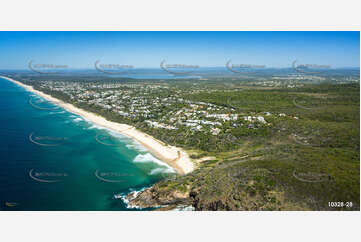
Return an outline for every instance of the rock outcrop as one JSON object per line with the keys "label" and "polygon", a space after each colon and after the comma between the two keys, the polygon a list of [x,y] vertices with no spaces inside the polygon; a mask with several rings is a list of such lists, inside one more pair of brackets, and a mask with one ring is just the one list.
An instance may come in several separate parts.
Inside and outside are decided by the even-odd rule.
{"label": "rock outcrop", "polygon": [[136,206],[142,208],[152,208],[168,206],[174,205],[185,204],[183,205],[191,204],[191,199],[188,192],[183,193],[177,190],[161,189],[157,186],[155,186],[144,190],[144,191],[140,192],[135,198],[133,193],[128,194],[126,198],[129,200],[129,206]]}

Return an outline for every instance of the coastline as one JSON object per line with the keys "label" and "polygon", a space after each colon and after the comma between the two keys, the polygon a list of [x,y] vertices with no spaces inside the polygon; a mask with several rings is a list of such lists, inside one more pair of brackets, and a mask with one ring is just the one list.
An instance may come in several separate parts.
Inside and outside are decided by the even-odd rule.
{"label": "coastline", "polygon": [[0,77],[12,82],[22,87],[31,92],[36,94],[53,103],[63,108],[69,112],[76,114],[80,116],[86,120],[91,122],[102,127],[104,127],[113,131],[127,136],[137,141],[149,150],[153,154],[158,158],[165,162],[176,170],[178,173],[183,175],[192,172],[194,169],[194,165],[191,160],[188,154],[182,149],[178,147],[167,145],[151,136],[138,130],[134,127],[130,125],[113,122],[108,120],[103,117],[91,112],[78,108],[71,104],[63,102],[63,101],[53,97],[40,91],[36,90],[31,86],[27,85],[8,77],[0,76]]}

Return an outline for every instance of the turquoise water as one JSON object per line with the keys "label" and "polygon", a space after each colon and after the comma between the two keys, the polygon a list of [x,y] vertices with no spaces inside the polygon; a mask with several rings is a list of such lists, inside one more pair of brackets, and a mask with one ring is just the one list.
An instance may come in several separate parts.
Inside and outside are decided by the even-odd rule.
{"label": "turquoise water", "polygon": [[117,134],[88,122],[80,117],[52,104],[47,102],[40,97],[4,79],[0,78],[0,202],[0,210],[101,210],[138,210],[134,208],[129,208],[122,198],[131,191],[138,191],[153,184],[166,176],[174,174],[174,170],[150,154],[148,150],[133,140],[125,136]]}

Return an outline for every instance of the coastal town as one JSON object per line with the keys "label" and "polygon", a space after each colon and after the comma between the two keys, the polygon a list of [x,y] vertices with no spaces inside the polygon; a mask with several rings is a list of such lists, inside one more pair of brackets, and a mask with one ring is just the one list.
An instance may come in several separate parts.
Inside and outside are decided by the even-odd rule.
{"label": "coastal town", "polygon": [[[76,103],[112,113],[128,123],[144,122],[150,127],[158,129],[173,130],[184,128],[190,131],[198,131],[207,132],[213,135],[217,135],[225,128],[232,128],[243,126],[248,129],[253,129],[258,127],[271,125],[266,119],[273,114],[269,112],[255,113],[238,113],[234,108],[222,106],[210,103],[193,101],[184,98],[184,92],[168,84],[149,84],[105,83],[67,82],[43,81],[38,85],[40,90],[51,92],[59,92],[65,95],[72,103]],[[199,90],[187,91],[187,94],[197,93]],[[280,118],[286,114],[279,113]]]}
{"label": "coastal town", "polygon": [[[37,79],[27,77],[22,81],[40,91],[85,110],[99,115],[110,121],[131,126],[142,132],[155,138],[163,143],[189,150],[197,151],[191,157],[199,157],[199,153],[206,152],[224,152],[234,150],[251,137],[264,137],[273,132],[286,132],[293,137],[298,134],[293,129],[285,130],[284,123],[293,123],[297,126],[304,121],[304,115],[315,107],[321,107],[327,105],[326,99],[296,94],[300,91],[316,84],[308,84],[303,80],[292,79],[292,74],[288,79],[274,80],[270,78],[267,82],[259,80],[249,83],[229,80],[225,82],[186,80],[179,81],[149,80],[99,79],[86,81],[68,78],[67,80],[47,78]],[[318,143],[322,142],[321,135],[311,135],[307,128],[298,135],[304,138],[304,143],[314,142]],[[345,78],[338,77],[331,83],[340,86]],[[352,79],[349,83],[360,81]],[[271,93],[277,91],[277,96]],[[294,95],[288,94],[292,90]]]}

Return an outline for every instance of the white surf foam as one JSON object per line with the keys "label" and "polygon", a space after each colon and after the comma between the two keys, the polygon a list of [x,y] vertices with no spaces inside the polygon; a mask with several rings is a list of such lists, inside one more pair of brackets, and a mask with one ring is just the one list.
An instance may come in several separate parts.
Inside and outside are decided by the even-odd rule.
{"label": "white surf foam", "polygon": [[95,124],[93,124],[86,129],[97,129],[102,130],[107,129],[103,127]]}
{"label": "white surf foam", "polygon": [[107,129],[108,133],[115,138],[122,141],[127,141],[130,139],[124,135],[111,130]]}
{"label": "white surf foam", "polygon": [[149,175],[154,175],[168,173],[175,173],[175,170],[172,168],[156,168],[152,169],[149,173]]}
{"label": "white surf foam", "polygon": [[[133,162],[138,163],[154,163],[158,165],[167,168],[162,168],[165,169],[174,170],[173,168],[164,162],[163,162],[156,158],[151,154],[149,153],[145,153],[147,154],[139,154],[134,158]],[[155,172],[157,172],[156,170]]]}
{"label": "white surf foam", "polygon": [[66,112],[64,111],[56,112],[52,111],[53,112],[49,112],[49,114],[61,114]]}
{"label": "white surf foam", "polygon": [[[123,193],[119,194],[115,194],[114,197],[115,199],[119,199],[120,198],[127,206],[127,208],[135,208],[140,209],[140,207],[138,206],[133,206],[129,205],[129,202],[137,197],[139,193],[150,187],[145,187],[139,190],[131,189],[130,188],[130,192],[126,194]],[[133,197],[127,197],[129,193],[133,193],[132,196]]]}
{"label": "white surf foam", "polygon": [[83,119],[78,117],[72,120],[75,122],[79,122],[84,120]]}
{"label": "white surf foam", "polygon": [[138,143],[137,143],[133,141],[131,144],[127,144],[126,147],[129,149],[135,150],[141,152],[147,152],[148,150],[143,146]]}

